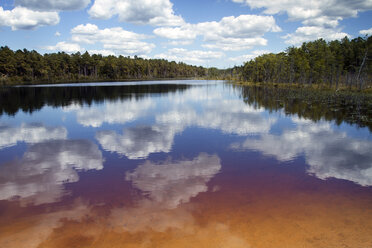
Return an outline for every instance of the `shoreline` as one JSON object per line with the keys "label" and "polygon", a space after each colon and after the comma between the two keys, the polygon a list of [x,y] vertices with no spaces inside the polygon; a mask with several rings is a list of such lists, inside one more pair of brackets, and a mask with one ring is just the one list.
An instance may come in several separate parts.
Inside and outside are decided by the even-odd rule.
{"label": "shoreline", "polygon": [[254,87],[274,89],[300,90],[305,90],[323,92],[341,94],[355,94],[353,93],[372,95],[372,87],[364,88],[365,89],[360,89],[356,87],[340,86],[338,88],[320,84],[314,84],[310,85],[306,84],[288,83],[262,83],[248,82],[236,80],[227,80],[225,81],[235,85],[242,86]]}
{"label": "shoreline", "polygon": [[25,81],[17,83],[5,83],[0,81],[0,88],[3,87],[10,87],[25,86],[42,85],[46,85],[51,84],[49,85],[68,84],[75,84],[92,83],[96,83],[117,82],[130,82],[151,81],[159,81],[180,80],[206,80],[194,77],[187,78],[183,77],[180,78],[146,78],[140,79],[136,78],[130,79],[95,79],[73,80],[67,80],[45,81]]}

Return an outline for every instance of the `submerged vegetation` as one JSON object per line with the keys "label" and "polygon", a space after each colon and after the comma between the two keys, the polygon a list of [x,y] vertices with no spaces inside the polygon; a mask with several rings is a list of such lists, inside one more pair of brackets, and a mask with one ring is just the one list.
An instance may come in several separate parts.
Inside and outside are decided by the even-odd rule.
{"label": "submerged vegetation", "polygon": [[134,58],[119,56],[104,56],[95,54],[91,55],[87,52],[82,54],[78,52],[70,55],[63,52],[47,54],[42,55],[35,51],[21,50],[13,51],[8,46],[0,47],[0,84],[6,85],[19,84],[68,82],[93,81],[140,80],[170,78],[182,78],[201,77],[206,76],[206,69],[202,67],[194,66],[183,63],[170,62],[163,59],[145,59],[134,56]]}

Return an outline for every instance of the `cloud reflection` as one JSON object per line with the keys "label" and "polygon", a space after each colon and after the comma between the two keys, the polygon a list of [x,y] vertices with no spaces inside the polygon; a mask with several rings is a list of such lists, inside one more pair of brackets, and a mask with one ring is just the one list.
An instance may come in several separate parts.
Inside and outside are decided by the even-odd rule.
{"label": "cloud reflection", "polygon": [[126,231],[135,232],[142,231],[148,228],[158,231],[165,231],[169,228],[180,228],[193,222],[193,218],[187,209],[180,207],[180,204],[189,202],[192,197],[195,197],[202,192],[206,192],[208,189],[207,183],[221,170],[221,163],[218,156],[202,153],[192,160],[171,161],[170,159],[158,164],[148,161],[143,164],[138,166],[135,170],[126,174],[126,180],[131,181],[134,187],[142,191],[144,195],[138,202],[137,206],[132,208],[121,208],[113,209],[111,214],[110,221],[112,225],[123,227]]}
{"label": "cloud reflection", "polygon": [[147,114],[150,109],[152,108],[153,104],[150,98],[144,98],[140,100],[133,99],[124,101],[120,100],[113,102],[108,102],[104,104],[106,105],[100,107],[96,106],[90,106],[88,107],[72,105],[64,108],[64,111],[69,112],[76,112],[77,120],[80,124],[84,126],[99,127],[104,123],[113,124],[123,124],[128,122],[133,121]]}
{"label": "cloud reflection", "polygon": [[[176,134],[181,133],[187,128],[193,126],[209,129],[215,129],[228,134],[245,135],[267,133],[270,131],[271,127],[278,119],[274,117],[266,117],[264,108],[255,108],[246,104],[242,101],[238,99],[229,99],[225,100],[221,99],[221,95],[213,92],[206,94],[206,88],[195,87],[181,94],[167,95],[169,101],[173,103],[164,106],[158,107],[156,113],[152,112],[144,113],[132,114],[132,116],[138,116],[145,114],[149,117],[154,117],[155,121],[153,124],[147,124],[143,126],[131,127],[125,127],[122,134],[110,130],[97,132],[96,138],[103,148],[108,151],[124,155],[131,159],[147,158],[151,153],[160,152],[170,152]],[[91,121],[97,123],[102,123],[102,119],[99,115],[95,115],[96,121]],[[118,116],[125,113],[117,111]],[[142,105],[141,99],[137,104]],[[120,118],[112,117],[115,120]]]}
{"label": "cloud reflection", "polygon": [[148,161],[138,167],[132,172],[126,173],[126,180],[132,181],[133,185],[138,189],[146,193],[153,202],[160,204],[165,208],[176,208],[179,204],[187,202],[201,192],[206,192],[207,188],[206,184],[212,177],[218,173],[221,168],[219,156],[202,153],[200,155],[191,161],[187,160],[175,162],[170,161],[166,161],[160,164],[156,164],[152,162]]}
{"label": "cloud reflection", "polygon": [[40,244],[47,240],[56,228],[63,226],[63,221],[78,221],[80,220],[89,213],[89,206],[85,204],[80,200],[76,200],[71,206],[65,206],[62,208],[55,210],[50,210],[43,213],[35,214],[26,218],[16,218],[10,223],[8,225],[9,230],[17,230],[16,232],[12,232],[0,234],[0,247],[13,248],[35,248],[40,247]]}
{"label": "cloud reflection", "polygon": [[271,125],[275,123],[277,119],[273,117],[268,118],[264,116],[264,108],[255,108],[246,104],[240,100],[227,100],[229,101],[207,102],[201,112],[197,112],[193,109],[187,108],[181,106],[172,110],[156,116],[157,123],[158,122],[165,125],[178,126],[185,128],[188,126],[196,126],[211,129],[216,129],[229,134],[245,135],[270,132]]}
{"label": "cloud reflection", "polygon": [[298,125],[294,130],[285,130],[281,135],[264,134],[258,139],[249,138],[244,142],[240,144],[233,144],[232,147],[236,149],[253,149],[275,157],[281,161],[289,161],[303,154],[309,166],[308,173],[312,174],[321,179],[325,179],[331,177],[348,180],[364,186],[372,186],[372,141],[362,140],[350,137],[344,132],[335,131],[329,123],[324,122],[316,123],[303,121],[294,117],[293,121]]}
{"label": "cloud reflection", "polygon": [[3,125],[0,125],[0,149],[1,149],[13,146],[17,144],[17,142],[35,143],[39,143],[44,141],[60,139],[67,139],[67,132],[66,128],[62,127],[47,127],[42,124],[36,123],[30,124],[26,124],[22,123],[21,126],[17,127]]}
{"label": "cloud reflection", "polygon": [[117,133],[114,131],[101,131],[96,133],[96,138],[103,148],[105,150],[118,153],[119,154],[127,156],[130,159],[137,159],[146,158],[149,154],[159,152],[169,152],[172,146],[174,137],[178,130],[173,129],[172,127],[158,125],[160,126],[138,126],[129,128],[125,128],[122,135]]}
{"label": "cloud reflection", "polygon": [[36,205],[58,201],[64,195],[64,190],[63,183],[77,182],[79,178],[77,170],[99,170],[103,168],[103,158],[101,153],[96,144],[86,140],[57,140],[31,145],[21,159],[6,163],[0,166],[0,200],[6,200],[19,199],[25,203],[31,203]]}

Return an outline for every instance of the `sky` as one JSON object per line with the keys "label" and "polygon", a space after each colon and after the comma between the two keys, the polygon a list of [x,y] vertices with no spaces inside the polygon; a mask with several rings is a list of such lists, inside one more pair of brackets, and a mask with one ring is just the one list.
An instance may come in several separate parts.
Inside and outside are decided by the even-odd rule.
{"label": "sky", "polygon": [[326,40],[342,39],[346,36],[353,38],[372,34],[372,0],[169,0],[0,0],[0,46],[7,46],[14,50],[21,49],[35,50],[42,54],[63,51],[67,53],[86,52],[107,55],[139,56],[145,58],[163,58],[168,60],[209,67],[227,68],[241,65],[246,61],[265,53],[278,53],[290,46],[298,46],[305,42],[322,38]]}

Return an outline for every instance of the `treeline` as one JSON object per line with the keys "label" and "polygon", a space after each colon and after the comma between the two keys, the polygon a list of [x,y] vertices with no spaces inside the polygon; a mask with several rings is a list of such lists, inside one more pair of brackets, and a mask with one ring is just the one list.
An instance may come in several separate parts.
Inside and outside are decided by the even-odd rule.
{"label": "treeline", "polygon": [[13,51],[8,46],[0,47],[0,84],[36,83],[45,82],[51,83],[60,81],[61,82],[88,81],[86,80],[98,81],[103,80],[150,79],[173,78],[181,78],[202,77],[207,74],[207,70],[202,67],[193,66],[182,63],[170,62],[163,59],[143,59],[136,56],[133,58],[121,56],[104,56],[95,54],[91,55],[87,52],[82,54],[78,52],[70,55],[63,52],[40,55],[36,50],[29,51],[25,49]]}
{"label": "treeline", "polygon": [[341,86],[364,88],[372,85],[372,37],[350,39],[346,37],[340,41],[336,40],[327,42],[321,38],[315,41],[303,43],[301,47],[290,47],[284,52],[276,54],[265,54],[245,63],[238,75],[242,81],[265,83],[293,83],[305,85],[320,84],[326,85],[332,88],[338,88]]}

